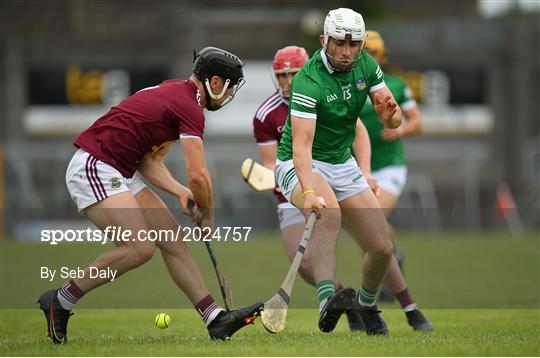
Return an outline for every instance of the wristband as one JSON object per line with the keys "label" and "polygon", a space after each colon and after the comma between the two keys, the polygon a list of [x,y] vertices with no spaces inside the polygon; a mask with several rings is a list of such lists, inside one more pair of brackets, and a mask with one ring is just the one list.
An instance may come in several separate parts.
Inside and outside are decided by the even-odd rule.
{"label": "wristband", "polygon": [[313,193],[314,195],[315,191],[312,189],[308,189],[304,191],[302,195],[304,199],[308,194]]}

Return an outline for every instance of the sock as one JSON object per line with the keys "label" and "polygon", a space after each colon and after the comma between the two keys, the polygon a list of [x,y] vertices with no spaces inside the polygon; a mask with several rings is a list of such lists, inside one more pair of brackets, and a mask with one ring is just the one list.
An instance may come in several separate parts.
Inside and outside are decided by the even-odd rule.
{"label": "sock", "polygon": [[84,296],[84,294],[76,284],[73,280],[71,280],[58,290],[57,297],[62,307],[67,310],[71,310],[74,304],[76,304],[78,300]]}
{"label": "sock", "polygon": [[394,294],[394,295],[399,302],[402,308],[407,312],[413,310],[417,308],[416,304],[410,295],[407,288],[402,291],[398,293]]}
{"label": "sock", "polygon": [[377,291],[373,291],[368,289],[362,283],[358,296],[358,300],[361,306],[371,306],[375,305],[376,295],[377,295]]}
{"label": "sock", "polygon": [[321,313],[328,300],[331,298],[329,297],[324,299],[320,302],[319,303],[319,313]]}
{"label": "sock", "polygon": [[419,309],[418,308],[418,307],[416,303],[413,303],[409,305],[403,308],[403,309],[405,313]]}
{"label": "sock", "polygon": [[197,311],[201,316],[207,327],[211,324],[213,320],[217,317],[220,312],[224,311],[216,302],[210,294],[198,302],[195,306]]}
{"label": "sock", "polygon": [[333,280],[329,279],[326,279],[321,281],[316,284],[317,294],[319,302],[319,307],[321,311],[322,309],[330,297],[334,296],[336,291],[335,292],[334,284]]}

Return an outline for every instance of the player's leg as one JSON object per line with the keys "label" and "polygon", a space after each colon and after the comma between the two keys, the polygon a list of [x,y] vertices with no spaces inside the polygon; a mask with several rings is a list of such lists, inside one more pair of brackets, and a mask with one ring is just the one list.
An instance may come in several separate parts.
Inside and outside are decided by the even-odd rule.
{"label": "player's leg", "polygon": [[[367,289],[366,299],[378,291],[378,287],[384,278],[390,266],[392,257],[392,244],[389,238],[385,217],[379,207],[376,198],[370,190],[365,190],[340,202],[342,210],[342,223],[344,228],[365,252],[362,269],[363,273],[363,279],[362,286]],[[371,299],[364,302],[368,304],[373,303]]]}
{"label": "player's leg", "polygon": [[367,335],[388,334],[388,328],[377,307],[375,301],[378,289],[390,265],[392,257],[392,244],[387,234],[386,221],[371,190],[365,190],[349,198],[339,202],[342,207],[342,223],[343,227],[362,249],[365,253],[362,268],[362,283],[357,295],[358,305],[358,313],[362,318]]}
{"label": "player's leg", "polygon": [[[305,226],[305,218],[300,211],[290,203],[281,203],[278,208],[278,215],[283,241],[288,258],[292,262],[296,254]],[[304,281],[313,286],[316,286],[312,270],[312,264],[310,258],[310,245],[308,245],[303,255],[299,270],[300,275]],[[347,310],[346,313],[350,329],[353,330],[364,330],[363,322],[355,310]],[[336,292],[344,288],[344,287],[336,277],[335,282],[335,288]]]}
{"label": "player's leg", "polygon": [[387,233],[386,221],[375,198],[357,165],[354,159],[350,158],[347,162],[322,169],[331,177],[331,184],[334,189],[341,208],[342,216],[342,226],[359,245],[365,253],[362,269],[363,273],[362,284],[358,293],[358,301],[361,306],[357,306],[359,313],[363,316],[367,334],[387,334],[387,328],[375,305],[375,299],[378,288],[385,275],[391,260],[392,245]]}
{"label": "player's leg", "polygon": [[[394,255],[398,261],[399,268],[402,270],[404,262],[404,256],[397,245],[394,239],[394,232],[388,220],[393,211],[396,206],[406,181],[407,167],[403,165],[385,167],[374,171],[371,173],[378,182],[380,188],[380,192],[377,198],[388,222],[390,237],[392,239],[394,246]],[[391,302],[394,300],[394,296],[391,290],[385,282],[381,287],[378,298],[379,302]]]}
{"label": "player's leg", "polygon": [[[278,214],[281,232],[286,253],[290,261],[292,262],[297,252],[306,223],[304,215],[295,207],[289,203],[281,203],[278,208]],[[302,256],[302,260],[299,269],[300,276],[310,285],[315,286],[315,281],[312,270],[310,258],[311,247],[309,244]]]}
{"label": "player's leg", "polygon": [[394,193],[387,190],[383,188],[381,188],[378,196],[376,197],[382,210],[383,210],[385,217],[387,217],[388,218],[393,211],[397,204],[398,199],[399,197],[395,195],[394,194]]}
{"label": "player's leg", "polygon": [[96,277],[90,277],[90,270],[105,270],[110,273],[114,273],[114,280],[125,272],[142,264],[151,258],[154,252],[155,246],[152,242],[144,242],[137,240],[137,233],[147,229],[144,218],[136,200],[127,187],[127,180],[115,169],[108,165],[101,162],[80,148],[74,155],[68,167],[66,175],[66,183],[69,191],[80,211],[84,211],[87,216],[100,229],[105,231],[107,227],[121,228],[124,233],[129,229],[131,234],[126,237],[126,242],[115,242],[116,247],[103,253],[84,269],[84,274],[71,280],[59,289],[47,291],[40,296],[38,301],[46,316],[48,331],[54,343],[64,343],[67,339],[67,325],[71,308],[84,294],[97,287],[111,281],[112,277],[103,275]]}
{"label": "player's leg", "polygon": [[[324,306],[327,298],[335,295],[335,285],[334,281],[335,275],[336,258],[335,254],[337,239],[341,225],[341,215],[338,203],[332,189],[321,174],[314,172],[313,179],[313,188],[317,196],[323,197],[327,205],[315,226],[313,234],[309,244],[311,263],[313,273],[313,277],[316,284],[321,308]],[[298,182],[292,190],[291,201],[296,207],[302,207],[303,204],[302,189]]]}
{"label": "player's leg", "polygon": [[106,275],[90,277],[90,269],[94,272],[108,272],[114,274],[115,280],[124,273],[141,265],[147,261],[153,256],[155,245],[151,242],[142,242],[137,239],[136,233],[147,229],[144,218],[133,195],[127,191],[111,196],[85,209],[86,216],[100,229],[104,230],[108,227],[122,228],[123,231],[130,230],[132,234],[127,238],[129,242],[115,243],[117,246],[101,254],[89,265],[83,270],[84,274],[73,279],[58,289],[44,292],[38,300],[47,320],[48,332],[54,343],[64,343],[67,339],[67,325],[72,307],[89,291],[110,281],[114,278]]}
{"label": "player's leg", "polygon": [[[432,331],[432,325],[428,319],[420,312],[416,303],[409,292],[407,284],[403,274],[403,254],[399,251],[393,239],[394,247],[394,257],[388,272],[384,279],[379,298],[382,301],[388,301],[388,296],[392,298],[396,297],[405,313],[409,324],[417,331]],[[380,194],[377,198],[381,207],[385,213],[387,220],[396,206],[406,181],[407,168],[404,166],[396,166],[382,169],[373,173],[378,181],[381,189]],[[390,237],[393,238],[393,231],[389,225],[390,231]]]}
{"label": "player's leg", "polygon": [[[395,194],[394,188],[389,189],[389,186],[397,186],[396,182],[392,180],[393,178],[384,175],[381,177],[380,190],[377,199],[387,219],[389,218],[397,203],[399,196]],[[382,286],[381,286],[379,294],[379,302],[392,302],[397,289],[402,288],[406,285],[404,281],[395,275],[387,275]],[[402,253],[399,249],[394,239],[394,231],[389,222],[388,221],[389,235],[392,240],[394,247],[394,256],[397,262],[400,271],[403,265],[404,257]],[[389,271],[393,271],[393,267]],[[389,281],[394,280],[394,283]]]}
{"label": "player's leg", "polygon": [[[317,196],[324,198],[327,206],[322,212],[321,218],[316,223],[309,245],[312,271],[316,287],[320,310],[319,327],[323,332],[329,332],[333,330],[340,317],[346,309],[349,301],[353,301],[354,289],[343,289],[336,294],[334,279],[335,275],[335,251],[338,234],[341,226],[341,217],[338,203],[332,189],[322,175],[315,170],[313,177],[313,188]],[[294,205],[298,208],[303,208],[303,191],[296,176],[293,162],[290,160],[285,162],[278,161],[276,165],[276,180],[284,196]]]}
{"label": "player's leg", "polygon": [[[204,283],[203,278],[191,254],[187,245],[180,236],[177,241],[173,241],[175,237],[164,237],[156,242],[157,247],[159,248],[165,264],[173,280],[176,284],[187,296],[195,304],[210,293]],[[164,232],[168,231],[176,233],[180,225],[172,213],[167,207],[160,197],[149,188],[146,187],[135,194],[135,198],[141,207],[146,222],[150,230],[160,230]]]}
{"label": "player's leg", "polygon": [[[160,250],[165,264],[174,282],[188,297],[203,320],[209,331],[211,338],[216,339],[224,339],[229,338],[239,329],[245,326],[251,317],[255,315],[261,307],[260,303],[233,312],[225,312],[210,294],[205,284],[204,279],[194,259],[189,250],[186,242],[179,238],[179,240],[165,239],[156,241],[156,245]],[[138,191],[140,178],[135,177],[134,181],[130,183],[132,191],[137,191],[136,198],[143,211],[144,216],[150,230],[160,230],[164,232],[168,231],[176,233],[180,225],[172,213],[158,195],[146,186]]]}

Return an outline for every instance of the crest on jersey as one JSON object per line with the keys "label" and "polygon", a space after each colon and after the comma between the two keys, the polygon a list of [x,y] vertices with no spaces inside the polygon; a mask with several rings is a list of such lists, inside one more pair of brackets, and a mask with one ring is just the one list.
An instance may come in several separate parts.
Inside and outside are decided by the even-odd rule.
{"label": "crest on jersey", "polygon": [[121,180],[119,178],[115,177],[114,177],[109,180],[109,181],[111,184],[111,188],[115,189],[120,187],[122,184]]}
{"label": "crest on jersey", "polygon": [[360,91],[364,90],[366,87],[366,83],[364,78],[361,78],[356,80],[356,88]]}

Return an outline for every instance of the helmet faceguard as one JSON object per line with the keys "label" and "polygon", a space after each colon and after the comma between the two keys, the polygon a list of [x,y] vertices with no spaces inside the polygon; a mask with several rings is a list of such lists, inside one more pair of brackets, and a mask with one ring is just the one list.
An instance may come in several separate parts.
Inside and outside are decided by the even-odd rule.
{"label": "helmet faceguard", "polygon": [[[324,23],[324,36],[323,49],[326,55],[330,60],[329,65],[335,72],[340,73],[347,72],[353,69],[355,64],[359,57],[364,46],[366,38],[365,24],[361,15],[353,10],[345,8],[340,8],[338,9],[332,10],[328,13]],[[333,38],[337,41],[347,41],[347,46],[349,46],[351,42],[360,42],[360,48],[354,58],[350,58],[351,64],[347,68],[343,68],[336,65],[343,59],[335,58],[328,54],[328,50],[329,38]]]}
{"label": "helmet faceguard", "polygon": [[287,98],[282,87],[279,84],[277,76],[283,74],[296,74],[309,59],[307,52],[304,48],[296,46],[288,46],[277,51],[274,57],[272,69],[273,76],[271,77],[276,88],[279,92],[281,96]]}
{"label": "helmet faceguard", "polygon": [[[213,111],[221,108],[230,102],[234,97],[237,91],[242,87],[245,82],[242,69],[244,65],[240,59],[233,54],[221,49],[213,47],[206,47],[197,54],[194,51],[193,73],[198,80],[203,83],[206,99],[206,109]],[[211,88],[210,82],[213,76],[217,76],[223,79],[224,83],[223,87],[220,93],[214,94]],[[212,105],[211,99],[219,100],[226,94],[228,89],[233,89],[232,93],[224,99],[220,105],[216,106]]]}

